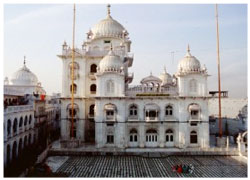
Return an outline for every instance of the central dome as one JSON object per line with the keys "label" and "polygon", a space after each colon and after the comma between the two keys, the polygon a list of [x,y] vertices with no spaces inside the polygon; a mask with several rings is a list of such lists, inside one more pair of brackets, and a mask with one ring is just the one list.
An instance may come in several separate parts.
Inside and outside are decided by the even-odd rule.
{"label": "central dome", "polygon": [[23,66],[23,67],[16,72],[11,76],[11,81],[13,85],[17,85],[30,86],[36,86],[38,84],[38,80],[37,76],[33,73],[26,67],[25,62]]}
{"label": "central dome", "polygon": [[94,26],[91,30],[93,34],[93,40],[94,38],[105,37],[115,37],[122,38],[124,33],[126,32],[126,30],[120,23],[113,19],[110,15],[110,5],[108,5],[108,13],[106,18],[102,20]]}

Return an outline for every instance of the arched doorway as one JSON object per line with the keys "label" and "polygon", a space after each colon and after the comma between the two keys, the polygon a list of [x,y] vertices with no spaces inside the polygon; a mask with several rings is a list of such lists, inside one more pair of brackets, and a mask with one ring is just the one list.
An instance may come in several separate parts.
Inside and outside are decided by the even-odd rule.
{"label": "arched doorway", "polygon": [[158,143],[158,137],[157,130],[154,129],[150,129],[146,131],[146,147],[157,147]]}
{"label": "arched doorway", "polygon": [[129,144],[128,142],[129,146],[130,147],[137,147],[138,145],[138,134],[137,130],[133,128],[133,130],[132,128],[129,132]]}
{"label": "arched doorway", "polygon": [[86,142],[89,142],[94,143],[95,141],[95,123],[94,119],[95,111],[95,104],[93,104],[89,106],[88,118],[85,125],[86,125],[85,138]]}
{"label": "arched doorway", "polygon": [[172,130],[171,129],[167,129],[169,130],[166,130],[165,137],[166,135],[166,147],[173,147],[174,145],[174,134]]}

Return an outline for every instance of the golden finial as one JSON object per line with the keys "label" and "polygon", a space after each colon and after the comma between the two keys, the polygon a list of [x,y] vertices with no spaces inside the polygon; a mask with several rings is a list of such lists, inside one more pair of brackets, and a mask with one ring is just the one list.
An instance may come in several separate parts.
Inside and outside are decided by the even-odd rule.
{"label": "golden finial", "polygon": [[189,53],[190,51],[190,47],[188,43],[187,50]]}
{"label": "golden finial", "polygon": [[111,7],[109,3],[107,6],[107,15],[110,16],[110,7]]}
{"label": "golden finial", "polygon": [[24,66],[26,63],[26,56],[24,56]]}

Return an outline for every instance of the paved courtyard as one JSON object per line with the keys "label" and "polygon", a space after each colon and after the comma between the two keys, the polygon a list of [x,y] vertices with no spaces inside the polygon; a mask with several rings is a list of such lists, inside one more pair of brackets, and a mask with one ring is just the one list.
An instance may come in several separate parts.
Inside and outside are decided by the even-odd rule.
{"label": "paved courtyard", "polygon": [[[156,158],[152,158],[137,156],[72,156],[65,160],[56,171],[66,173],[71,177],[247,177],[247,165],[241,163],[229,156],[172,156]],[[193,174],[179,174],[171,171],[171,167],[177,164],[193,164],[195,168]]]}

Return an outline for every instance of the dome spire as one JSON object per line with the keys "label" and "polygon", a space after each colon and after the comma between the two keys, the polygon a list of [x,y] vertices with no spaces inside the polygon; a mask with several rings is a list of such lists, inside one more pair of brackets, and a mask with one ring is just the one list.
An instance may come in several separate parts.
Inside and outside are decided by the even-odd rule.
{"label": "dome spire", "polygon": [[190,48],[189,43],[187,47],[187,52],[190,52]]}
{"label": "dome spire", "polygon": [[189,43],[187,47],[187,52],[186,56],[191,57],[192,56],[190,52],[190,48]]}
{"label": "dome spire", "polygon": [[24,56],[24,65],[26,65],[26,56]]}
{"label": "dome spire", "polygon": [[164,66],[163,73],[167,73],[165,64]]}
{"label": "dome spire", "polygon": [[107,6],[107,17],[111,17],[110,14],[110,9],[111,5],[109,3]]}

